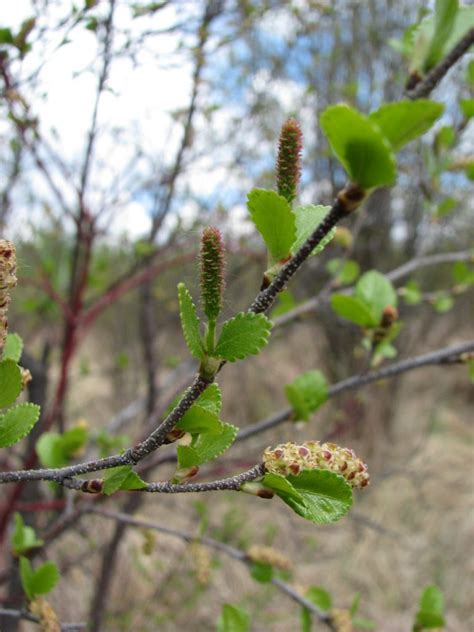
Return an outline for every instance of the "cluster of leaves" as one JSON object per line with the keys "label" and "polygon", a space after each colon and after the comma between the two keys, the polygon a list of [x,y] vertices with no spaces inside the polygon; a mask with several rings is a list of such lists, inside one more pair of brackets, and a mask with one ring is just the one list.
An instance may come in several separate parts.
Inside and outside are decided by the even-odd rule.
{"label": "cluster of leaves", "polygon": [[15,556],[19,557],[20,576],[23,589],[28,599],[32,601],[37,597],[51,592],[59,580],[59,572],[56,564],[50,561],[45,562],[34,569],[30,561],[27,556],[31,550],[43,546],[43,541],[37,538],[35,531],[32,527],[25,525],[24,521],[20,514],[16,513],[14,517],[14,529],[11,538],[11,542],[12,550]]}
{"label": "cluster of leaves", "polygon": [[0,418],[0,448],[10,447],[26,436],[31,430],[39,418],[40,410],[38,406],[30,403],[14,404],[21,394],[23,386],[22,371],[18,363],[21,357],[23,346],[21,338],[16,334],[8,334],[0,363],[0,407],[1,411]]}

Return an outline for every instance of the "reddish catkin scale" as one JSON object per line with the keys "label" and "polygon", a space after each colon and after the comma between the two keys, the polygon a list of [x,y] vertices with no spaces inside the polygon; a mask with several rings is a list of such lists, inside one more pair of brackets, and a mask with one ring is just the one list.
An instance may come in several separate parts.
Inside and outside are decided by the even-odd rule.
{"label": "reddish catkin scale", "polygon": [[279,139],[277,160],[276,167],[276,178],[277,190],[280,195],[286,198],[289,203],[293,202],[297,194],[301,171],[302,131],[296,119],[290,118],[282,126]]}
{"label": "reddish catkin scale", "polygon": [[213,227],[207,227],[203,232],[201,241],[200,258],[201,286],[201,294],[204,311],[209,321],[216,321],[222,307],[222,303],[225,284],[224,277],[225,265],[224,254],[225,250],[221,234],[219,230]]}
{"label": "reddish catkin scale", "polygon": [[301,445],[290,442],[278,445],[275,449],[267,448],[263,455],[263,461],[267,471],[285,476],[290,475],[297,476],[306,470],[323,469],[332,471],[343,476],[352,487],[360,489],[368,485],[370,478],[365,464],[355,454],[352,450],[340,447],[332,443],[321,443],[317,441],[308,441]]}

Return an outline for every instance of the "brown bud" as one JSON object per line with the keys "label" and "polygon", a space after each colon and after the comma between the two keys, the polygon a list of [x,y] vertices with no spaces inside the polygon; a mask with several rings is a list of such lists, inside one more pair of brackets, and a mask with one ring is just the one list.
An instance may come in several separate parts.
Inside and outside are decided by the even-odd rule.
{"label": "brown bud", "polygon": [[81,490],[85,493],[98,494],[102,492],[104,485],[103,479],[93,479],[85,481],[82,485]]}
{"label": "brown bud", "polygon": [[383,309],[381,320],[380,323],[381,327],[387,328],[391,326],[395,322],[398,320],[398,310],[393,306],[389,305]]}

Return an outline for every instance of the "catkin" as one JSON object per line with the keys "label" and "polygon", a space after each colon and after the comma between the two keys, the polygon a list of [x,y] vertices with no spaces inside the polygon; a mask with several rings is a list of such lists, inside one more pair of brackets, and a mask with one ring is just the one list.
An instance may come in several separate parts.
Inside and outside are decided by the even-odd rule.
{"label": "catkin", "polygon": [[8,328],[8,320],[7,315],[10,298],[10,290],[15,287],[17,282],[16,271],[16,252],[14,244],[10,241],[6,240],[0,240],[0,357],[2,355]]}

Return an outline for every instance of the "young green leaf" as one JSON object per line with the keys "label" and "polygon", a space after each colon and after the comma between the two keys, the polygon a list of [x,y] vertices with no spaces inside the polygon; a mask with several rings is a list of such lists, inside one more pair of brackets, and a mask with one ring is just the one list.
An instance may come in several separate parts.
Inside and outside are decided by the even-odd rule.
{"label": "young green leaf", "polygon": [[461,99],[459,103],[460,104],[460,108],[463,114],[464,118],[469,119],[473,117],[474,117],[474,99]]}
{"label": "young green leaf", "polygon": [[217,624],[217,632],[249,632],[251,621],[250,615],[242,608],[227,603],[223,605],[222,611]]}
{"label": "young green leaf", "polygon": [[373,316],[374,321],[379,325],[384,307],[391,306],[396,307],[397,303],[397,295],[393,286],[387,277],[377,271],[373,270],[362,275],[358,281],[355,290],[355,297],[363,301],[370,310]]}
{"label": "young green leaf", "polygon": [[0,408],[2,408],[10,405],[16,400],[22,389],[22,384],[21,371],[17,364],[12,360],[8,359],[0,362]]}
{"label": "young green leaf", "polygon": [[454,304],[453,298],[448,294],[444,292],[440,292],[433,302],[433,307],[437,313],[445,313],[451,310]]}
{"label": "young green leaf", "polygon": [[219,387],[217,383],[213,383],[207,387],[207,388],[199,397],[196,401],[194,405],[197,405],[218,416],[220,414],[222,406],[222,395]]}
{"label": "young green leaf", "polygon": [[312,522],[319,524],[325,524],[337,521],[348,512],[352,504],[352,489],[342,476],[326,470],[305,470],[297,476],[289,476],[285,477],[272,473],[267,473],[263,480],[263,484],[274,492],[299,515]]}
{"label": "young green leaf", "polygon": [[176,426],[176,427],[192,434],[206,433],[219,434],[222,430],[222,425],[218,415],[201,406],[196,403],[186,412]]}
{"label": "young green leaf", "polygon": [[14,333],[8,333],[3,350],[2,360],[8,360],[6,359],[12,360],[17,363],[20,361],[21,356],[23,348],[23,342],[21,338],[18,334]]}
{"label": "young green leaf", "polygon": [[389,142],[382,133],[377,125],[368,118],[345,104],[340,104],[327,108],[321,115],[321,126],[336,156],[348,173],[352,181],[367,189],[379,186],[394,184],[396,176],[396,167],[395,158]]}
{"label": "young green leaf", "polygon": [[37,539],[35,531],[32,527],[25,525],[23,518],[20,513],[16,512],[14,515],[14,522],[15,524],[11,539],[13,554],[17,556],[26,552],[34,548],[37,548],[43,545],[43,540]]}
{"label": "young green leaf", "polygon": [[285,386],[285,393],[287,398],[294,410],[295,419],[307,421],[312,413],[320,407],[328,399],[328,389],[326,380],[322,372],[317,370],[310,370],[297,377],[292,383]]}
{"label": "young green leaf", "polygon": [[327,591],[320,587],[315,586],[311,586],[305,593],[306,598],[316,605],[321,611],[327,612],[332,609],[332,600],[331,596]]}
{"label": "young green leaf", "polygon": [[444,614],[444,600],[442,592],[435,586],[427,586],[424,590],[420,598],[419,607],[415,620],[413,631],[416,632],[432,628],[437,628],[445,625]]}
{"label": "young green leaf", "polygon": [[4,414],[0,415],[0,447],[9,447],[24,438],[31,430],[39,418],[40,412],[40,407],[30,403],[24,403],[15,406],[6,411]]}
{"label": "young green leaf", "polygon": [[195,438],[190,446],[178,446],[177,451],[178,463],[180,468],[187,468],[205,463],[218,457],[226,451],[232,444],[237,436],[238,428],[230,424],[222,423],[222,431],[218,434],[202,433]]}
{"label": "young green leaf", "polygon": [[260,583],[269,583],[273,577],[273,567],[269,563],[257,562],[253,561],[249,566],[251,577]]}
{"label": "young green leaf", "polygon": [[214,355],[230,362],[245,358],[250,355],[258,354],[259,352],[268,342],[272,325],[271,321],[264,314],[256,314],[249,312],[242,312],[223,324],[222,331],[216,346]]}
{"label": "young green leaf", "polygon": [[441,115],[444,109],[444,105],[425,99],[418,100],[405,100],[394,103],[384,105],[376,111],[370,114],[369,119],[377,124],[386,138],[388,139],[392,146],[394,151],[398,151],[401,147],[425,133]]}
{"label": "young green leaf", "polygon": [[56,432],[46,432],[41,435],[36,444],[35,448],[41,463],[44,467],[55,468],[62,467],[68,464],[68,463],[86,443],[88,436],[87,428],[81,425],[78,425],[61,434]]}
{"label": "young green leaf", "polygon": [[140,476],[133,470],[131,465],[127,465],[114,468],[107,470],[104,476],[104,482],[103,493],[108,496],[120,490],[134,490],[146,488],[146,482],[142,480]]}
{"label": "young green leaf", "polygon": [[436,0],[435,4],[434,25],[434,33],[427,52],[424,64],[424,70],[427,71],[434,67],[442,58],[446,43],[450,36],[454,28],[458,9],[458,0]]}
{"label": "young green leaf", "polygon": [[55,586],[59,579],[59,572],[57,566],[52,562],[45,562],[34,571],[28,558],[22,556],[20,559],[20,576],[23,589],[29,600],[33,600],[36,596],[49,593]]}
{"label": "young green leaf", "polygon": [[186,343],[191,354],[196,358],[202,360],[204,356],[200,333],[200,322],[196,312],[196,308],[193,302],[190,294],[184,283],[178,283],[178,293],[180,309],[180,316],[183,333]]}
{"label": "young green leaf", "polygon": [[332,258],[326,265],[326,269],[339,285],[347,285],[352,283],[356,280],[360,273],[360,268],[357,262],[353,260],[346,260],[339,258]]}
{"label": "young green leaf", "polygon": [[[296,238],[291,248],[291,253],[295,254],[314,231],[330,210],[330,206],[316,205],[306,205],[297,207],[294,211],[296,222]],[[335,228],[333,228],[312,251],[311,255],[315,255],[322,251],[333,238],[335,234]]]}
{"label": "young green leaf", "polygon": [[422,296],[420,288],[417,282],[413,280],[409,280],[403,289],[402,297],[404,301],[409,305],[416,305],[420,303],[422,299]]}
{"label": "young green leaf", "polygon": [[331,306],[334,312],[340,316],[362,327],[375,327],[379,324],[375,319],[370,309],[362,300],[357,297],[340,294],[335,294],[331,296]]}
{"label": "young green leaf", "polygon": [[287,200],[273,191],[261,189],[253,189],[248,195],[247,205],[251,218],[262,237],[269,252],[271,263],[276,263],[287,258],[290,254],[292,246],[296,238],[296,227],[295,216]]}

